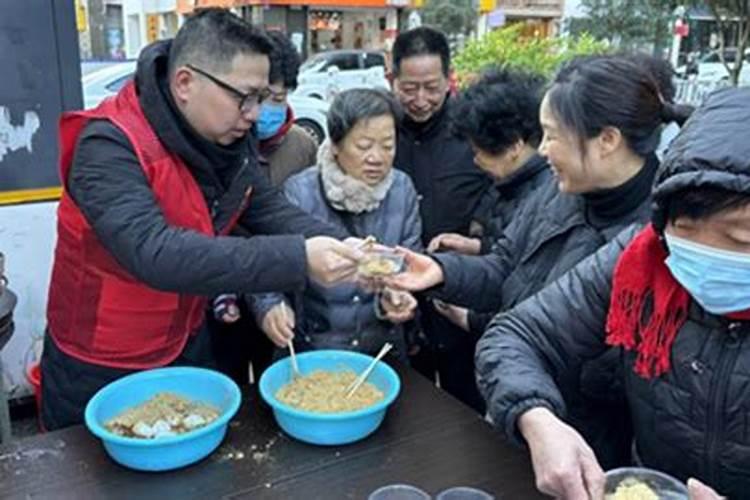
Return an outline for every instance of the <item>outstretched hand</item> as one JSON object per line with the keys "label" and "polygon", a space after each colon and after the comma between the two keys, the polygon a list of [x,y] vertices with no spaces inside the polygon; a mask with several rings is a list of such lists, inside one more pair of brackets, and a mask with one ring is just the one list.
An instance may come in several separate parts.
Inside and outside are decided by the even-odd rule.
{"label": "outstretched hand", "polygon": [[329,237],[319,236],[310,238],[305,241],[305,247],[307,259],[307,267],[308,273],[313,280],[325,286],[332,286],[345,281],[352,281],[356,278],[358,262],[362,257],[362,251],[348,244]]}
{"label": "outstretched hand", "polygon": [[402,247],[396,247],[399,253],[404,255],[405,269],[403,272],[383,279],[385,285],[397,290],[410,291],[414,292],[424,290],[440,284],[444,279],[442,268],[435,260],[426,255],[417,253]]}
{"label": "outstretched hand", "polygon": [[431,240],[427,248],[427,252],[448,251],[454,251],[462,254],[471,255],[479,255],[481,250],[481,241],[476,238],[470,238],[457,233],[442,233]]}

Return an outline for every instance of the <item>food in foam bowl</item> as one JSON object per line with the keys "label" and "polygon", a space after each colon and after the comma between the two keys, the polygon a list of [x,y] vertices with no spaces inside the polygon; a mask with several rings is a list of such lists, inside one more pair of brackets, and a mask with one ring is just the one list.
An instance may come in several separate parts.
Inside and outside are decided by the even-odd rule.
{"label": "food in foam bowl", "polygon": [[652,469],[636,467],[627,467],[610,470],[606,473],[605,494],[605,500],[688,500],[688,495],[687,487],[676,479],[664,473]]}

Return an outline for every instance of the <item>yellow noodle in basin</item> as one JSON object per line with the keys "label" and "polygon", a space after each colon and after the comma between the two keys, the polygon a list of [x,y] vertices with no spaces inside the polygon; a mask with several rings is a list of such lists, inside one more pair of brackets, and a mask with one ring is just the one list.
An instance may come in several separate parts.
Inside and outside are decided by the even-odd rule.
{"label": "yellow noodle in basin", "polygon": [[364,382],[350,398],[346,398],[347,390],[351,383],[356,379],[357,375],[352,370],[340,371],[332,371],[316,370],[302,377],[296,377],[289,383],[281,387],[276,394],[276,398],[283,403],[301,410],[324,413],[336,413],[359,410],[375,404],[384,398],[384,393],[370,382]]}

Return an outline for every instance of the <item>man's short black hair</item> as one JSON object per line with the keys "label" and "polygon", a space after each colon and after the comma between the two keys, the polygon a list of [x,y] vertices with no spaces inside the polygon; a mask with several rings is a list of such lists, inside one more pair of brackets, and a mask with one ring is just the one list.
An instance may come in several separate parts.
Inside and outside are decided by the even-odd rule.
{"label": "man's short black hair", "polygon": [[429,55],[439,56],[441,60],[443,73],[447,78],[450,68],[450,49],[447,39],[443,33],[433,28],[424,26],[405,31],[399,34],[395,41],[392,51],[393,63],[393,69],[395,76],[399,75],[402,61],[410,57]]}
{"label": "man's short black hair", "polygon": [[750,194],[738,192],[718,187],[708,186],[701,186],[682,189],[674,192],[657,201],[658,208],[655,212],[655,225],[661,229],[668,223],[674,223],[677,218],[686,217],[693,220],[704,219],[725,210],[738,209],[750,204]]}
{"label": "man's short black hair", "polygon": [[296,88],[298,84],[297,79],[300,63],[300,57],[295,47],[291,42],[285,33],[278,31],[268,31],[267,34],[273,43],[274,49],[270,56],[270,65],[269,84],[281,83],[287,89],[292,90]]}
{"label": "man's short black hair", "polygon": [[227,10],[216,8],[209,8],[198,11],[187,19],[176,35],[171,45],[169,59],[169,76],[173,75],[176,69],[187,64],[192,64],[204,70],[219,73],[227,73],[231,71],[232,62],[238,54],[270,55],[273,45],[269,38],[261,31]]}
{"label": "man's short black hair", "polygon": [[454,131],[461,137],[468,139],[479,148],[492,154],[500,154],[519,140],[523,141],[533,147],[537,147],[543,134],[539,120],[539,111],[545,80],[542,76],[511,69],[493,69],[484,74],[481,79],[470,86],[457,100],[452,110]]}

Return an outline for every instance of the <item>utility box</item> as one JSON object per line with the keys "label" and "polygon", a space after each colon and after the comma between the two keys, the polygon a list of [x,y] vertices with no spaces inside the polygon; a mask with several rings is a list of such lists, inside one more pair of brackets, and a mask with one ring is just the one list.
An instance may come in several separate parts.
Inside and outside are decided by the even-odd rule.
{"label": "utility box", "polygon": [[62,111],[82,108],[81,76],[74,1],[44,0],[3,1],[0,10],[0,69],[2,73],[0,80],[0,205],[54,199],[60,195],[60,183],[57,167],[58,159],[58,121]]}

